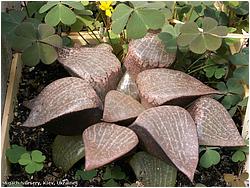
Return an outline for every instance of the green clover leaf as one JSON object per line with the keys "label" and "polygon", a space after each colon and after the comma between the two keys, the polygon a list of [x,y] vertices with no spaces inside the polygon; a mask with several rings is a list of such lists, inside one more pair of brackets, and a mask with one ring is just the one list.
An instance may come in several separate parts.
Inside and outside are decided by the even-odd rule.
{"label": "green clover leaf", "polygon": [[242,151],[239,150],[235,152],[232,156],[232,161],[235,162],[241,162],[245,160],[246,158],[245,153]]}
{"label": "green clover leaf", "polygon": [[[114,12],[112,15],[112,31],[117,34],[120,34],[125,27],[126,27],[127,34],[128,38],[137,39],[137,38],[141,38],[146,34],[148,29],[160,29],[163,25],[165,21],[165,17],[163,13],[159,10],[158,11],[159,7],[162,7],[162,4],[157,4],[157,6],[153,7],[149,6],[145,6],[145,4],[141,5],[139,2],[140,5],[133,8],[130,7],[124,4],[120,4],[116,7]],[[150,5],[155,3],[148,3]]]}
{"label": "green clover leaf", "polygon": [[43,13],[47,11],[49,11],[48,12],[45,17],[45,23],[50,24],[48,25],[54,26],[58,25],[60,22],[66,25],[71,25],[75,23],[76,21],[76,14],[70,9],[72,8],[76,10],[85,10],[85,9],[84,5],[80,2],[67,1],[64,1],[60,2],[48,2],[40,8],[39,13]]}
{"label": "green clover leaf", "polygon": [[41,162],[45,161],[46,157],[42,154],[42,152],[38,150],[35,150],[31,152],[32,161],[39,163],[41,163]]}
{"label": "green clover leaf", "polygon": [[203,29],[201,32],[198,28],[197,24],[193,22],[189,22],[184,24],[181,28],[180,31],[181,33],[177,40],[177,44],[180,46],[189,46],[189,49],[193,52],[199,54],[205,53],[206,50],[214,51],[218,49],[222,45],[222,41],[221,37],[227,35],[227,27],[223,26],[218,26],[218,25],[217,21],[211,18],[207,17],[206,16],[203,20]]}
{"label": "green clover leaf", "polygon": [[20,160],[21,155],[27,152],[25,148],[21,146],[16,145],[12,145],[10,149],[9,147],[6,151],[6,155],[8,159],[11,163],[18,163],[19,158]]}
{"label": "green clover leaf", "polygon": [[108,180],[108,181],[104,183],[104,187],[120,187],[120,186],[117,182],[112,179]]}
{"label": "green clover leaf", "polygon": [[200,166],[205,167],[203,168],[208,168],[219,163],[220,161],[220,155],[217,151],[208,149],[206,151],[201,157],[199,162]]}
{"label": "green clover leaf", "polygon": [[23,153],[18,161],[19,164],[22,165],[27,165],[32,162],[31,158],[29,153],[24,153],[24,155]]}
{"label": "green clover leaf", "polygon": [[31,152],[32,153],[27,152],[21,155],[20,159],[18,161],[19,164],[25,166],[25,171],[30,174],[32,174],[43,169],[44,165],[43,163],[46,158],[42,153],[42,152],[38,150],[35,150]]}
{"label": "green clover leaf", "polygon": [[76,179],[79,180],[81,179],[87,181],[85,180],[90,180],[96,176],[97,175],[97,171],[96,170],[86,171],[81,170],[77,170],[75,176]]}
{"label": "green clover leaf", "polygon": [[15,33],[16,31],[16,43],[14,49],[17,49],[23,52],[22,55],[22,59],[24,63],[25,64],[29,66],[34,66],[38,64],[41,61],[46,64],[50,64],[54,62],[57,58],[58,57],[56,49],[53,47],[62,47],[62,40],[60,36],[55,34],[55,29],[52,27],[46,24],[39,24],[37,30],[36,27],[35,29],[33,24],[28,22],[24,22],[17,27]]}

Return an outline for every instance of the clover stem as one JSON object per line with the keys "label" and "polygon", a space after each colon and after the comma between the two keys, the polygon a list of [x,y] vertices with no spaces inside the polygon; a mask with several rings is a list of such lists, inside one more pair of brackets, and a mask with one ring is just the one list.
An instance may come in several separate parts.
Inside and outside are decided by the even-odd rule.
{"label": "clover stem", "polygon": [[190,74],[189,75],[191,74],[198,71],[203,69],[204,68],[212,66],[215,66],[212,64],[208,64],[210,65],[205,65],[191,71],[186,74]]}
{"label": "clover stem", "polygon": [[87,27],[91,32],[99,43],[101,43],[101,41],[99,39],[90,27],[87,26]]}
{"label": "clover stem", "polygon": [[29,18],[30,16],[28,10],[27,5],[25,1],[23,1],[27,15]]}
{"label": "clover stem", "polygon": [[200,60],[206,56],[206,53],[203,54],[196,60],[190,64],[187,68],[187,70],[188,70]]}

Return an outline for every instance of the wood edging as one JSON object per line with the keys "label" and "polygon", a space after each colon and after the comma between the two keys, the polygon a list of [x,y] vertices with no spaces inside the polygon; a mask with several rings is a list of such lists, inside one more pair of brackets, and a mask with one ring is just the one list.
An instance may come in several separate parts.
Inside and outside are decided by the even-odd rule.
{"label": "wood edging", "polygon": [[18,91],[19,83],[21,76],[22,65],[21,58],[21,54],[17,53],[13,55],[10,72],[8,80],[8,84],[5,101],[3,114],[2,118],[1,133],[1,178],[2,182],[6,180],[10,172],[9,167],[8,161],[5,155],[5,151],[9,146],[9,128],[10,124],[13,119],[14,115],[14,109],[16,100],[16,96]]}

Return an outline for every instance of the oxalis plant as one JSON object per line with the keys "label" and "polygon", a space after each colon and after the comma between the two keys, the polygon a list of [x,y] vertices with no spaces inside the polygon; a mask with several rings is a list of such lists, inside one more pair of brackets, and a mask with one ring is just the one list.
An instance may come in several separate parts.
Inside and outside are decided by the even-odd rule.
{"label": "oxalis plant", "polygon": [[44,164],[43,164],[46,158],[41,151],[38,150],[28,151],[24,147],[16,145],[12,145],[11,147],[6,150],[6,155],[9,161],[14,164],[18,164],[24,166],[24,169],[26,173],[31,174],[42,170],[44,166]]}
{"label": "oxalis plant", "polygon": [[[244,108],[245,104],[243,100],[244,92],[243,86],[247,85],[246,78],[239,75],[238,68],[247,68],[248,47],[232,55],[225,52],[222,57],[231,61],[217,64],[217,60],[223,62],[222,58],[218,58],[219,51],[229,47],[225,39],[228,34],[229,28],[221,25],[217,17],[209,16],[211,5],[204,3],[194,4],[144,3],[117,3],[111,18],[113,22],[105,27],[108,31],[120,35],[121,40],[129,40],[127,53],[121,63],[112,52],[112,47],[108,44],[102,44],[92,47],[61,48],[57,50],[58,60],[72,76],[57,80],[48,85],[37,97],[25,104],[31,111],[29,116],[22,126],[31,128],[41,126],[58,135],[52,146],[52,154],[55,165],[62,168],[66,172],[79,160],[85,156],[85,171],[91,171],[111,163],[125,156],[129,157],[129,163],[138,179],[146,186],[175,186],[177,170],[184,174],[193,181],[198,162],[203,167],[207,168],[218,163],[218,147],[241,147],[246,145],[231,117],[239,108]],[[48,19],[55,10],[59,11],[73,5],[61,2],[45,4],[39,12],[47,12],[45,19],[46,23],[55,26],[61,22],[64,23],[68,21],[63,19],[52,20]],[[200,81],[203,75],[210,81],[214,78],[219,80],[212,88]],[[182,59],[182,54],[191,58],[191,54],[198,58],[192,63],[188,58]],[[174,6],[189,8],[187,13],[182,9],[175,10]],[[192,17],[192,12],[196,12],[202,16]],[[236,60],[240,57],[245,60],[240,63]],[[77,178],[85,176],[80,171]],[[199,162],[199,152],[203,155]],[[108,19],[110,22],[110,12],[108,11]],[[179,22],[171,18],[179,18]],[[127,68],[125,73],[121,67]],[[197,67],[198,62],[203,65]],[[108,6],[106,11],[111,10]],[[233,66],[233,71],[229,68]]]}

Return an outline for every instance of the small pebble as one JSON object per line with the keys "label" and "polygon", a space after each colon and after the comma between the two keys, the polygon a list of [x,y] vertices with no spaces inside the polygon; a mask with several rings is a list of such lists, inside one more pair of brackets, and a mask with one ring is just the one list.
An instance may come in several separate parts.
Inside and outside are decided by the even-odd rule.
{"label": "small pebble", "polygon": [[36,67],[31,67],[30,69],[29,67],[29,72],[32,72],[35,68]]}
{"label": "small pebble", "polygon": [[21,125],[21,122],[17,122],[16,126],[17,124],[17,126]]}
{"label": "small pebble", "polygon": [[49,168],[52,164],[52,162],[49,162],[48,165]]}

